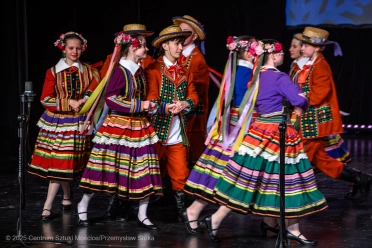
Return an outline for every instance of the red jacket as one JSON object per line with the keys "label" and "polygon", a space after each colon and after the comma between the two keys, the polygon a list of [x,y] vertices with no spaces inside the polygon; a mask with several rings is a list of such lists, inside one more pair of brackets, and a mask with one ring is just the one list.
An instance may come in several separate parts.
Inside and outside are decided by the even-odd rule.
{"label": "red jacket", "polygon": [[197,45],[193,50],[190,55],[182,60],[182,66],[189,70],[192,75],[193,83],[199,98],[199,102],[193,111],[187,115],[188,121],[188,132],[198,132],[202,131],[202,132],[206,133],[206,128],[208,116],[209,109],[208,92],[210,80],[208,66],[205,60],[204,56]]}
{"label": "red jacket", "polygon": [[336,89],[333,79],[332,72],[329,65],[322,54],[320,53],[309,70],[310,70],[305,83],[303,84],[302,89],[306,92],[309,99],[309,108],[301,118],[301,134],[304,139],[312,139],[321,137],[325,137],[331,134],[335,134],[344,133],[342,124]]}
{"label": "red jacket", "polygon": [[[176,86],[173,78],[167,70],[162,57],[160,57],[151,63],[145,70],[147,93],[146,99],[155,101],[159,104],[158,113],[153,118],[152,123],[154,128],[159,136],[160,142],[165,143],[167,142],[173,117],[173,114],[168,111],[168,106],[176,97],[181,101],[187,101],[190,105],[190,111],[195,107],[198,102],[198,97],[193,84],[192,76],[187,69],[180,67],[180,72],[178,75],[178,83]],[[183,143],[188,146],[188,141],[186,135],[187,122],[186,117],[187,111],[186,113],[180,112],[181,128],[181,135],[185,138]]]}

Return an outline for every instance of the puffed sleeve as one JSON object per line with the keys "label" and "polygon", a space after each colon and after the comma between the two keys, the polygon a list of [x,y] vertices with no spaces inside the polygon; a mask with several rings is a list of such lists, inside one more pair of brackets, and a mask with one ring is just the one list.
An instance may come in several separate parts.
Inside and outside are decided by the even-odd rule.
{"label": "puffed sleeve", "polygon": [[57,98],[56,87],[56,80],[52,72],[52,69],[49,69],[46,74],[46,75],[41,96],[41,103],[45,109],[47,109],[52,112],[63,111],[70,111],[72,110],[69,104],[70,100],[70,99],[67,98],[63,99],[59,99]]}
{"label": "puffed sleeve", "polygon": [[291,79],[288,75],[284,73],[280,73],[279,78],[278,76],[277,84],[276,86],[279,93],[280,94],[286,98],[291,104],[293,106],[299,107],[305,111],[307,110],[309,104],[307,99],[304,93],[299,87],[298,85],[293,83]]}
{"label": "puffed sleeve", "polygon": [[[130,86],[127,81],[128,77],[125,76],[123,69],[117,67],[113,73],[108,84],[105,97],[105,101],[108,107],[113,110],[126,113],[143,112],[144,110],[143,104],[144,102],[138,99],[132,98],[128,94],[128,90]],[[127,75],[130,76],[132,75]]]}

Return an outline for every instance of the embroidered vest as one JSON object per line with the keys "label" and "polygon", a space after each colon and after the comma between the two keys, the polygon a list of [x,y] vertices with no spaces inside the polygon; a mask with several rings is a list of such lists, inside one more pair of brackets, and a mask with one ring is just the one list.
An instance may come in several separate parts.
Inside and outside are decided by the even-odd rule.
{"label": "embroidered vest", "polygon": [[[319,136],[319,124],[330,122],[333,120],[332,113],[330,105],[319,106],[321,107],[310,106],[306,112],[303,115],[301,119],[301,129],[303,138],[315,138]],[[309,82],[314,66],[312,66],[307,77],[305,82],[302,86],[302,90],[308,95],[311,91],[310,83]]]}
{"label": "embroidered vest", "polygon": [[[186,99],[186,95],[188,84],[185,74],[178,75],[178,81],[177,85],[175,84],[172,76],[167,69],[163,63],[160,64],[162,75],[162,80],[160,88],[160,102],[162,102],[162,106],[159,108],[165,108],[166,103],[173,103],[174,98],[180,101],[184,101]],[[162,143],[166,143],[167,141],[173,118],[173,113],[163,114],[159,114],[159,113],[152,117],[152,123],[155,130],[159,138]],[[188,145],[188,141],[186,135],[187,122],[185,114],[180,113],[179,115],[181,124],[181,132],[183,144]]]}

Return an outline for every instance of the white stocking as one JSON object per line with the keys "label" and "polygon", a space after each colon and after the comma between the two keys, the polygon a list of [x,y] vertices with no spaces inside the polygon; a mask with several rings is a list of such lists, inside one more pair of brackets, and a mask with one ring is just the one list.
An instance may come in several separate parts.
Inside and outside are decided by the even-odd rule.
{"label": "white stocking", "polygon": [[87,212],[86,214],[89,204],[89,203],[94,194],[95,193],[84,193],[84,194],[81,200],[78,204],[77,207],[78,213],[76,214],[81,213],[82,214],[79,214],[79,218],[84,221],[85,220],[87,220]]}
{"label": "white stocking", "polygon": [[147,210],[149,201],[149,197],[146,198],[141,200],[140,199],[139,204],[138,219],[146,225],[153,225],[151,221],[148,219],[147,218]]}

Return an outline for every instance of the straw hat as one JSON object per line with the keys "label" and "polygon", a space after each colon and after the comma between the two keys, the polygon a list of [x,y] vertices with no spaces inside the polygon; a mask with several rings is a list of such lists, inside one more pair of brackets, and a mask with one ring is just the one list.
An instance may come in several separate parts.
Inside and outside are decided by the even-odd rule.
{"label": "straw hat", "polygon": [[295,38],[306,43],[307,43],[320,46],[331,44],[335,43],[334,42],[328,40],[329,32],[323,29],[312,27],[305,27],[303,33],[298,33],[293,36]]}
{"label": "straw hat", "polygon": [[128,24],[123,27],[123,29],[124,33],[128,34],[129,33],[136,33],[146,37],[150,36],[155,32],[151,31],[146,31],[146,26],[141,24]]}
{"label": "straw hat", "polygon": [[162,30],[159,34],[159,36],[152,41],[152,45],[156,48],[159,48],[162,42],[166,40],[178,37],[184,37],[186,38],[190,36],[192,32],[190,31],[182,31],[180,27],[176,25],[172,25]]}
{"label": "straw hat", "polygon": [[172,18],[174,24],[176,25],[180,25],[180,23],[186,23],[190,25],[195,31],[198,35],[198,39],[196,40],[204,40],[206,36],[206,34],[201,24],[194,18],[188,15],[183,15],[185,16],[177,16]]}

